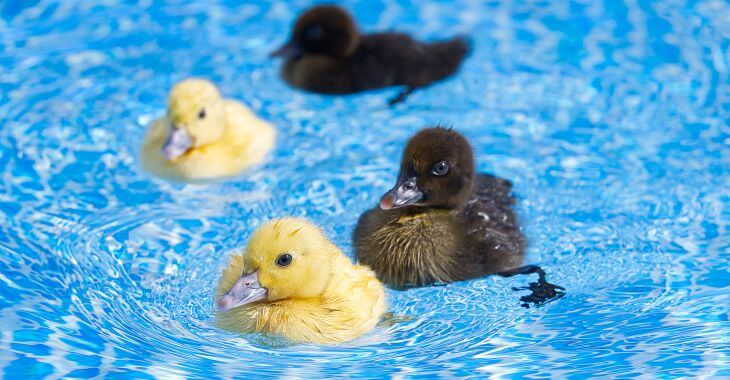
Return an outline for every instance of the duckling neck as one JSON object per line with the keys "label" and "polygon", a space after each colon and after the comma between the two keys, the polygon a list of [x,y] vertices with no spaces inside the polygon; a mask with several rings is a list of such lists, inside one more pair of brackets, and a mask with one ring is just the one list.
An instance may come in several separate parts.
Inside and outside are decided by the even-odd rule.
{"label": "duckling neck", "polygon": [[226,99],[224,100],[225,120],[223,124],[223,131],[218,139],[197,147],[196,150],[199,152],[204,151],[209,148],[213,148],[221,146],[231,146],[239,143],[246,142],[250,139],[251,133],[254,129],[253,125],[257,122],[255,115],[247,108],[238,102]]}
{"label": "duckling neck", "polygon": [[[332,270],[332,271],[324,287],[323,295],[321,297],[323,300],[332,299],[332,296],[336,296],[339,292],[342,284],[350,281],[349,270],[345,269],[346,270]],[[337,255],[337,256],[330,256],[330,268],[349,268],[353,266],[346,257]]]}
{"label": "duckling neck", "polygon": [[247,108],[238,102],[230,100],[225,100],[226,121],[224,125],[224,129],[220,142],[230,141],[230,139],[239,139],[246,135],[250,131],[251,127],[250,119],[255,118],[252,112]]}
{"label": "duckling neck", "polygon": [[445,208],[434,208],[428,207],[428,208],[412,206],[403,208],[400,214],[400,217],[397,221],[398,223],[403,224],[414,221],[420,221],[425,223],[429,223],[430,217],[435,216],[445,216],[451,213],[453,210]]}

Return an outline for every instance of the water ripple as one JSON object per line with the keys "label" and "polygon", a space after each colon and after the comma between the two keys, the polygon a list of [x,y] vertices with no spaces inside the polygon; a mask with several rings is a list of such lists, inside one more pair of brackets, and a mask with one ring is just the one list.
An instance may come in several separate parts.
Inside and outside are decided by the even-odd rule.
{"label": "water ripple", "polygon": [[[338,98],[304,94],[284,85],[268,56],[301,8],[268,1],[255,4],[146,2],[135,4],[48,1],[0,3],[0,322],[0,374],[10,378],[29,373],[35,377],[308,377],[329,375],[351,377],[637,377],[728,376],[728,244],[730,150],[728,52],[730,5],[714,0],[689,3],[635,1],[511,3],[461,2],[412,4],[395,0],[347,2],[366,30],[401,29],[430,40],[464,32],[474,37],[475,50],[458,77],[414,94],[392,110],[384,102],[396,93],[391,89]],[[542,265],[554,283],[567,287],[565,299],[525,311],[512,287],[525,286],[533,278],[486,278],[447,286],[387,292],[392,315],[368,335],[340,346],[297,345],[256,335],[234,336],[211,326],[213,289],[229,255],[236,254],[256,225],[272,217],[295,215],[312,218],[350,255],[351,233],[358,216],[394,183],[401,147],[414,130],[435,123],[455,126],[472,140],[480,168],[514,181],[519,213],[530,243],[528,261]],[[166,92],[175,81],[193,75],[214,79],[226,95],[241,99],[277,126],[280,138],[270,161],[236,179],[187,186],[155,179],[142,171],[137,156],[147,124],[164,113]]]}

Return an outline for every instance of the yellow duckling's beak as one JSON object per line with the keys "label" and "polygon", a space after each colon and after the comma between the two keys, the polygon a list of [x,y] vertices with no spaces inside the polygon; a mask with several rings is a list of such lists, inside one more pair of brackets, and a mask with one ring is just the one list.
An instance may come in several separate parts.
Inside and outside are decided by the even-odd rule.
{"label": "yellow duckling's beak", "polygon": [[244,273],[237,281],[230,290],[220,297],[217,304],[219,312],[224,312],[251,303],[262,300],[266,300],[268,296],[268,290],[259,284],[258,271],[253,272],[248,274]]}
{"label": "yellow duckling's beak", "polygon": [[180,126],[173,126],[169,136],[162,148],[162,154],[166,159],[171,161],[176,159],[184,154],[193,147],[193,139],[185,125]]}

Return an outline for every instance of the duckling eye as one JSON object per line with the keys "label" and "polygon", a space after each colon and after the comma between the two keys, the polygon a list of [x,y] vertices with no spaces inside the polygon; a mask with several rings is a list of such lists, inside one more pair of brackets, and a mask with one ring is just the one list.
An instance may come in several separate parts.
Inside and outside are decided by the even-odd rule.
{"label": "duckling eye", "polygon": [[206,116],[206,111],[204,108],[200,110],[198,115],[199,119],[204,119]]}
{"label": "duckling eye", "polygon": [[450,167],[449,163],[445,161],[442,161],[438,163],[432,168],[432,174],[436,175],[437,176],[442,176],[448,173],[450,169]]}
{"label": "duckling eye", "polygon": [[319,39],[323,36],[324,32],[322,27],[320,26],[312,26],[314,27],[310,27],[306,32],[306,35],[308,39],[313,41]]}
{"label": "duckling eye", "polygon": [[283,267],[289,266],[293,260],[292,256],[290,254],[286,253],[281,255],[276,259],[276,265]]}

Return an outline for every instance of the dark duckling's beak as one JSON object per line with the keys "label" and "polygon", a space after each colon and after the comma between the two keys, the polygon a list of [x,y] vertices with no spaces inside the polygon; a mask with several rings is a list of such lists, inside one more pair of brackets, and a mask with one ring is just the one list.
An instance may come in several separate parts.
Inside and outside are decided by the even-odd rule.
{"label": "dark duckling's beak", "polygon": [[258,279],[258,271],[247,274],[244,273],[237,281],[228,292],[221,296],[217,303],[219,312],[225,312],[230,310],[247,304],[266,299],[268,295],[267,293],[267,289],[261,286]]}
{"label": "dark duckling's beak", "polygon": [[417,186],[416,177],[401,179],[396,185],[396,186],[381,197],[380,204],[381,209],[386,210],[408,206],[419,202],[425,199],[425,195]]}
{"label": "dark duckling's beak", "polygon": [[171,161],[176,159],[186,153],[193,145],[193,139],[185,126],[185,125],[173,128],[162,148],[163,155],[166,159]]}
{"label": "dark duckling's beak", "polygon": [[293,59],[301,56],[302,50],[295,42],[289,41],[278,49],[270,53],[270,57],[280,57],[286,59]]}

